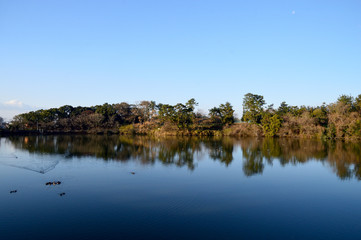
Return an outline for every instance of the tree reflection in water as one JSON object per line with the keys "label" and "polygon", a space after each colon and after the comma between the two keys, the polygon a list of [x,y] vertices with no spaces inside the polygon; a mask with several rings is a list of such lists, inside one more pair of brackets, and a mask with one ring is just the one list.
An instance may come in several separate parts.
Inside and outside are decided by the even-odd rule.
{"label": "tree reflection in water", "polygon": [[354,143],[336,142],[304,139],[270,138],[259,139],[253,138],[245,138],[239,139],[215,137],[211,138],[187,137],[169,137],[159,138],[142,136],[134,137],[117,136],[69,135],[60,135],[58,136],[33,136],[11,137],[7,138],[15,148],[38,154],[53,154],[62,155],[66,158],[90,156],[100,158],[106,161],[138,161],[143,164],[153,164],[158,161],[165,165],[174,165],[180,167],[186,167],[192,171],[196,166],[196,155],[208,155],[211,159],[222,162],[226,167],[230,165],[234,159],[233,154],[236,147],[242,149],[243,163],[243,171],[246,176],[250,176],[262,173],[266,165],[272,165],[276,159],[282,166],[302,164],[312,160],[329,164],[340,179],[356,178],[361,180],[361,143]]}

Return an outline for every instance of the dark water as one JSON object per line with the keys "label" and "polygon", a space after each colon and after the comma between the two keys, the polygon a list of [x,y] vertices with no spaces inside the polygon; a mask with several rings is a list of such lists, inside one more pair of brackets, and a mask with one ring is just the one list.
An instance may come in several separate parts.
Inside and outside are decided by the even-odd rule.
{"label": "dark water", "polygon": [[[193,138],[166,138],[162,139],[141,137],[129,138],[114,136],[47,136],[43,137],[20,137],[0,138],[0,239],[361,239],[361,145],[356,143],[326,142],[311,140],[267,139],[243,139],[215,138],[211,139]],[[45,185],[54,181],[61,181],[60,185]]]}

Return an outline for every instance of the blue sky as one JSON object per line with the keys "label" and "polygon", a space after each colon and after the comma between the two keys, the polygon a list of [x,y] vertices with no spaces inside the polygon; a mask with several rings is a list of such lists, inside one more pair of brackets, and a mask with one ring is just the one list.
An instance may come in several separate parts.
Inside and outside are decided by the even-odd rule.
{"label": "blue sky", "polygon": [[143,100],[153,100],[157,102],[173,104],[195,98],[199,104],[198,108],[207,113],[208,109],[228,101],[234,106],[239,117],[241,116],[243,95],[249,92],[264,95],[267,104],[274,103],[276,107],[284,100],[291,105],[319,105],[334,102],[340,94],[361,95],[361,1],[318,1],[298,0],[276,1],[231,1],[171,0],[85,1],[63,0],[59,1],[11,0],[0,0],[0,116],[10,119],[15,114],[33,109],[58,107],[66,104],[88,106],[107,103],[127,102],[132,103]]}

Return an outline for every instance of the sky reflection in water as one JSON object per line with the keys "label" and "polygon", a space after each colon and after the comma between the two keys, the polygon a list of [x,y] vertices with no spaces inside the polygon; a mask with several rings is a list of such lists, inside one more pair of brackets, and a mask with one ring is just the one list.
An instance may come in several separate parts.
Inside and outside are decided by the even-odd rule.
{"label": "sky reflection in water", "polygon": [[[361,232],[361,208],[360,204],[361,196],[361,145],[357,143],[327,142],[312,140],[206,138],[155,138],[139,137],[133,138],[114,136],[30,136],[2,138],[0,148],[0,234],[0,239],[62,239],[67,238],[88,239],[92,238],[105,239],[173,239],[198,238],[217,239],[221,238],[236,239],[357,239]],[[50,181],[61,181],[60,185],[48,186],[44,184]],[[10,194],[15,188],[18,192]]]}

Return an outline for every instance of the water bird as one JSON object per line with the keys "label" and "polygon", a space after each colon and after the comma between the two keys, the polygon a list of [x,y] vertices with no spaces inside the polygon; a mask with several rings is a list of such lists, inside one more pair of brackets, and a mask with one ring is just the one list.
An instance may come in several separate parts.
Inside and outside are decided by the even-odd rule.
{"label": "water bird", "polygon": [[59,196],[63,196],[67,193],[62,192],[64,193],[60,193]]}
{"label": "water bird", "polygon": [[11,189],[10,194],[15,193],[18,191],[16,190],[12,190]]}
{"label": "water bird", "polygon": [[129,172],[133,175],[136,173],[134,172]]}
{"label": "water bird", "polygon": [[47,182],[45,185],[59,185],[62,183],[59,181],[55,181],[51,182]]}

